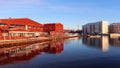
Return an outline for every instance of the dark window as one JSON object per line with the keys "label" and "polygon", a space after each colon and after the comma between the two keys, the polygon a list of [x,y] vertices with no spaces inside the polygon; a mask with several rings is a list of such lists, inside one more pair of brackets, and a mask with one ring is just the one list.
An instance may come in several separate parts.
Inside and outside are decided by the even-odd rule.
{"label": "dark window", "polygon": [[11,26],[14,26],[21,27],[25,25],[17,24],[11,24]]}
{"label": "dark window", "polygon": [[17,24],[15,25],[18,26],[23,26],[25,25]]}
{"label": "dark window", "polygon": [[10,26],[17,26],[15,24],[11,24]]}
{"label": "dark window", "polygon": [[0,26],[7,26],[7,24],[5,23],[0,23]]}
{"label": "dark window", "polygon": [[31,26],[28,26],[28,28],[31,28]]}

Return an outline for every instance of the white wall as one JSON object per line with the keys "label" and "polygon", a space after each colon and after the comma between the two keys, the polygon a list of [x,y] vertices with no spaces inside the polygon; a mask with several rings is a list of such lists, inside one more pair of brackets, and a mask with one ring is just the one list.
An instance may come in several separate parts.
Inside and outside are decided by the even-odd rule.
{"label": "white wall", "polygon": [[100,22],[90,23],[89,23],[83,26],[84,31],[85,35],[86,33],[93,34],[97,33],[98,34],[108,34],[108,22],[106,21],[98,21]]}
{"label": "white wall", "polygon": [[108,22],[106,21],[102,21],[102,34],[108,34]]}

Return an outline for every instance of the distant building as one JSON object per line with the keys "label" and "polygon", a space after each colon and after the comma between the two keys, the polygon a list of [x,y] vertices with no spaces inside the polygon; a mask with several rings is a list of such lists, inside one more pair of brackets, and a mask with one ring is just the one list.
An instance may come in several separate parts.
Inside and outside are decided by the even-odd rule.
{"label": "distant building", "polygon": [[47,32],[51,35],[56,35],[63,34],[64,31],[63,24],[59,23],[52,23],[48,24],[44,24],[44,32]]}
{"label": "distant building", "polygon": [[120,37],[120,23],[113,23],[109,25],[109,29],[110,37],[112,38],[116,38]]}
{"label": "distant building", "polygon": [[109,29],[109,33],[120,33],[120,23],[112,23],[114,24],[110,24]]}
{"label": "distant building", "polygon": [[99,34],[108,34],[108,22],[106,21],[98,21],[100,22],[89,23],[85,25],[82,26],[83,31],[83,35],[84,34],[96,35]]}
{"label": "distant building", "polygon": [[40,36],[43,31],[43,25],[39,23],[28,18],[9,18],[7,19],[0,19],[0,39],[5,39],[3,40],[10,39],[17,39],[26,38]]}

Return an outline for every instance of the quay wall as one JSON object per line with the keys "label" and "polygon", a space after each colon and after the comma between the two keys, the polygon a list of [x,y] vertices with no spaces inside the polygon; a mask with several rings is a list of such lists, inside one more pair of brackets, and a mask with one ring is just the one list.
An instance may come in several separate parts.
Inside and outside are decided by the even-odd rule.
{"label": "quay wall", "polygon": [[110,36],[110,38],[119,38],[120,36],[120,34],[118,33],[111,33]]}
{"label": "quay wall", "polygon": [[45,42],[50,41],[54,41],[62,39],[66,39],[76,37],[80,37],[78,36],[67,36],[63,37],[56,37],[52,38],[54,37],[49,37],[42,39],[36,38],[38,39],[29,39],[15,40],[7,40],[3,41],[5,40],[1,41],[0,42],[0,48],[8,47],[15,46],[23,45],[27,44],[25,45],[31,44]]}

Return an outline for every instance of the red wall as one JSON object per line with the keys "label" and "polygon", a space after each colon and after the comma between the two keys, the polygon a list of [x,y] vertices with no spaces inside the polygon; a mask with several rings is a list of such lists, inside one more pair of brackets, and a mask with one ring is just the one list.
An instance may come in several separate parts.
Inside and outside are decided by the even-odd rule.
{"label": "red wall", "polygon": [[44,24],[44,29],[43,27],[44,31],[45,32],[55,31],[55,24]]}
{"label": "red wall", "polygon": [[[37,22],[27,18],[11,18],[7,19],[0,19],[0,24],[3,23],[7,24],[5,26],[1,25],[3,26],[0,25],[0,39],[3,39],[2,33],[4,32],[2,31],[7,31],[9,33],[11,31],[17,31],[32,32],[48,32],[51,34],[49,35],[55,36],[63,34],[63,24],[59,23],[45,24],[43,25]],[[8,36],[10,37],[5,37],[5,39],[10,39],[8,38],[12,39],[16,39],[27,38],[25,37],[17,37],[13,36],[15,37]],[[27,31],[26,29],[26,24],[28,27]],[[11,25],[15,24],[15,26],[12,26],[10,25],[13,24]],[[23,25],[21,26],[16,26],[17,25]]]}
{"label": "red wall", "polygon": [[[33,32],[33,31],[42,32],[43,30],[43,25],[39,23],[28,18],[11,18],[9,19],[0,19],[0,23],[4,23],[8,25],[6,26],[0,26],[0,28],[5,30],[6,29],[12,28],[13,32],[14,30],[16,31],[20,31],[23,30],[21,31],[26,30],[26,25],[31,26],[31,28],[28,28],[28,31]],[[11,24],[22,25],[24,26],[12,26],[11,28]]]}
{"label": "red wall", "polygon": [[[23,37],[17,37],[19,36],[15,37],[16,36],[12,37],[10,36],[8,37],[9,36],[4,36],[3,38],[2,33],[6,31],[8,32],[6,33],[9,33],[11,31],[17,31],[30,32],[43,32],[43,25],[39,23],[28,18],[11,18],[7,19],[0,19],[0,39],[4,39],[5,37],[5,40],[10,39],[18,39],[27,38],[25,37],[21,36]],[[26,29],[26,24],[28,27],[27,31]],[[1,25],[1,24],[5,24],[6,25]],[[30,25],[31,28],[29,28]],[[18,25],[19,25],[19,26],[18,27]],[[22,26],[21,27],[21,25],[22,25]],[[10,34],[8,34],[8,35],[9,35]]]}
{"label": "red wall", "polygon": [[60,23],[55,23],[53,24],[44,24],[44,32],[48,32],[52,31],[59,32],[63,32],[63,25]]}

